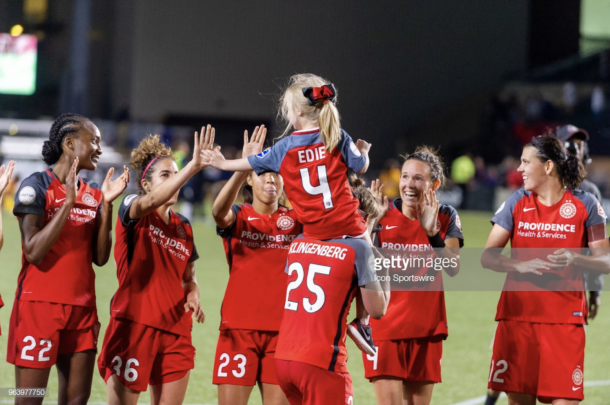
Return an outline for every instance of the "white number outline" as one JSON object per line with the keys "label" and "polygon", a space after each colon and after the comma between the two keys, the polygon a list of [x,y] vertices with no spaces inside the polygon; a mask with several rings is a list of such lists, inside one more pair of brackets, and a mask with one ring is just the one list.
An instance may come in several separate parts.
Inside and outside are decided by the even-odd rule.
{"label": "white number outline", "polygon": [[[496,369],[495,374],[494,371],[494,362],[492,358],[492,367],[490,373],[490,378],[492,382],[500,383],[504,383],[506,381],[502,378],[499,378],[498,375],[503,373],[507,371],[508,367],[508,363],[504,360],[499,360],[499,361],[495,363],[495,367],[504,367]],[[492,377],[493,374],[493,379]]]}
{"label": "white number outline", "polygon": [[302,183],[304,190],[309,194],[314,196],[322,194],[323,200],[323,205],[324,209],[330,209],[334,207],[331,191],[328,182],[327,176],[326,165],[320,165],[316,167],[319,181],[321,183],[317,186],[313,186],[311,182],[308,168],[301,168],[300,171]]}
{"label": "white number outline", "polygon": [[[307,285],[308,290],[316,296],[316,300],[312,305],[308,297],[303,297],[302,301],[306,312],[310,313],[314,313],[320,310],[323,306],[325,302],[325,292],[319,285],[315,284],[314,278],[316,274],[330,275],[331,267],[312,263],[308,266]],[[297,311],[299,303],[289,300],[290,291],[297,289],[302,284],[304,276],[304,270],[302,264],[298,262],[294,262],[289,266],[288,275],[290,276],[292,272],[297,271],[297,279],[288,284],[286,298],[285,309]]]}
{"label": "white number outline", "polygon": [[379,346],[377,346],[374,356],[372,356],[368,354],[366,354],[366,356],[368,360],[373,362],[373,370],[377,370],[378,364],[378,360]]}
{"label": "white number outline", "polygon": [[232,370],[232,374],[237,378],[242,378],[245,374],[246,370],[245,368],[247,360],[247,358],[242,354],[238,354],[234,356],[233,360],[241,362],[237,364],[237,367],[241,370],[237,373],[236,370]]}
{"label": "white number outline", "polygon": [[52,341],[47,339],[41,339],[40,344],[41,346],[46,343],[47,347],[40,350],[39,352],[38,361],[42,362],[51,360],[50,359],[50,357],[46,357],[42,355],[51,350],[52,346]]}
{"label": "white number outline", "polygon": [[230,356],[226,353],[222,353],[219,359],[222,362],[224,357],[226,361],[224,363],[220,364],[218,369],[217,376],[220,377],[226,377],[228,376],[227,372],[222,371],[224,367],[228,365],[230,361]]}
{"label": "white number outline", "polygon": [[34,361],[34,356],[29,355],[28,356],[27,351],[34,349],[36,345],[36,341],[34,337],[30,336],[26,336],[23,340],[24,343],[31,340],[31,344],[22,348],[21,355],[21,359],[25,360]]}
{"label": "white number outline", "polygon": [[[135,382],[138,378],[138,371],[131,365],[139,366],[139,361],[135,358],[131,358],[126,361],[125,365],[124,376],[125,380],[129,382]],[[111,367],[113,367],[115,371],[115,374],[120,377],[121,373],[121,369],[123,362],[121,358],[117,355],[112,359],[111,366],[116,360],[117,364]]]}

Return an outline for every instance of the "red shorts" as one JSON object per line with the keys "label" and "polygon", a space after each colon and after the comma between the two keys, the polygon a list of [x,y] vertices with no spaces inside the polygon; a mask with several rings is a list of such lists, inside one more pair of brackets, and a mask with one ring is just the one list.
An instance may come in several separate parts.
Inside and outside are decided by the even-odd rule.
{"label": "red shorts", "polygon": [[353,405],[353,399],[352,380],[349,373],[332,372],[319,367],[300,362],[276,359],[276,364],[279,384],[291,405]]}
{"label": "red shorts", "polygon": [[433,336],[431,337],[397,340],[374,341],[377,347],[377,353],[373,356],[363,353],[363,360],[365,371],[365,377],[372,381],[377,378],[386,376],[398,378],[404,381],[441,383],[441,365],[443,350],[442,344],[444,336]]}
{"label": "red shorts", "polygon": [[26,301],[15,299],[10,321],[7,349],[7,362],[22,367],[41,369],[49,368],[57,362],[57,355],[68,354],[90,350],[97,350],[97,341],[100,328],[95,307],[85,307],[54,303],[33,301]]}
{"label": "red shorts", "polygon": [[98,359],[98,368],[101,375],[106,382],[113,374],[117,375],[120,382],[127,387],[136,391],[146,391],[149,384],[154,385],[162,384],[180,380],[194,367],[195,349],[191,343],[191,337],[182,336],[127,320],[111,318],[105,334],[102,351]]}
{"label": "red shorts", "polygon": [[275,353],[278,337],[278,332],[267,331],[237,330],[221,330],[217,345],[213,376],[213,384],[225,384],[249,386],[254,386],[258,382],[273,384],[279,384],[276,376]]}
{"label": "red shorts", "polygon": [[536,396],[541,403],[551,403],[553,399],[574,399],[580,401],[584,400],[583,387],[585,334],[583,325],[565,324],[544,324],[503,320],[499,322],[494,341],[492,362],[489,378],[488,388],[498,391],[522,393]]}

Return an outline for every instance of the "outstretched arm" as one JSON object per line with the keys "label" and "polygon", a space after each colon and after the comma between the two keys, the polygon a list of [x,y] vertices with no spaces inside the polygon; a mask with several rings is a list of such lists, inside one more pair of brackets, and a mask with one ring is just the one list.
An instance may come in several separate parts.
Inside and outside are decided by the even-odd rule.
{"label": "outstretched arm", "polygon": [[203,156],[203,151],[210,151],[214,142],[215,131],[214,128],[208,125],[203,136],[204,127],[201,131],[201,137],[196,131],[194,137],[194,146],[193,159],[181,170],[175,175],[158,186],[153,190],[140,198],[135,199],[130,207],[129,216],[132,219],[138,219],[143,217],[160,207],[170,199],[191,177],[204,168],[208,166]]}
{"label": "outstretched arm", "polygon": [[[235,215],[231,208],[236,199],[241,186],[248,176],[248,172],[236,172],[223,187],[214,202],[212,210],[213,217],[218,227],[222,229],[229,227],[235,221]],[[266,135],[266,128],[262,127],[256,127],[250,140],[248,140],[248,132],[244,131],[244,144],[242,152],[242,157],[246,157],[260,152]]]}
{"label": "outstretched arm", "polygon": [[206,319],[199,300],[199,289],[195,274],[195,269],[194,262],[190,262],[187,267],[183,277],[182,284],[184,290],[186,302],[184,308],[186,312],[193,311],[193,314],[198,323],[203,323]]}

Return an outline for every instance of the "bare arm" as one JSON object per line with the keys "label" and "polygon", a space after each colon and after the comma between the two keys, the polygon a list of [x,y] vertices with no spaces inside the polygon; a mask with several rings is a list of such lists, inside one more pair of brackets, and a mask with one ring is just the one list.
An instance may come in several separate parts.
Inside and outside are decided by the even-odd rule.
{"label": "bare arm", "polygon": [[580,254],[566,249],[560,249],[554,252],[554,254],[548,256],[549,260],[564,267],[573,263],[578,268],[588,271],[591,274],[610,274],[610,241],[606,238],[600,240],[589,242],[588,245],[591,251],[592,256]]}
{"label": "bare arm", "polygon": [[[437,252],[441,257],[450,259],[452,265],[450,266],[444,267],[445,272],[451,277],[453,277],[459,273],[460,269],[460,258],[459,253],[460,249],[459,244],[459,238],[449,238],[445,240],[445,247],[440,250],[436,249]],[[457,265],[453,266],[454,262]]]}
{"label": "bare arm", "polygon": [[203,323],[205,319],[205,316],[199,300],[199,289],[195,274],[195,269],[194,262],[187,263],[187,267],[183,277],[182,284],[184,290],[186,302],[184,306],[186,312],[193,311],[193,314],[198,323]]}
{"label": "bare arm", "polygon": [[531,273],[541,275],[540,269],[546,270],[562,268],[541,259],[536,259],[525,262],[510,258],[502,255],[501,252],[510,239],[511,233],[497,224],[494,224],[481,257],[481,265],[485,268],[498,272],[508,272]]}
{"label": "bare arm", "polygon": [[195,136],[193,159],[181,170],[176,174],[150,192],[141,197],[134,200],[130,207],[129,216],[132,219],[138,219],[143,217],[160,207],[172,197],[191,177],[204,168],[208,166],[203,156],[203,152],[211,149],[214,141],[215,131],[209,124],[206,129],[205,136],[199,136],[196,131]]}
{"label": "bare arm", "polygon": [[62,231],[65,224],[76,201],[77,190],[76,169],[78,165],[78,158],[75,158],[67,177],[65,186],[66,190],[66,197],[63,204],[55,214],[52,220],[45,226],[44,223],[44,215],[27,214],[19,218],[19,223],[22,239],[22,245],[25,257],[28,262],[35,265],[39,265],[45,256],[57,240]]}
{"label": "bare arm", "polygon": [[364,307],[367,313],[374,319],[380,319],[385,315],[390,297],[390,291],[382,289],[379,282],[375,281],[366,285],[366,286],[360,288]]}
{"label": "bare arm", "polygon": [[0,169],[0,250],[2,249],[4,238],[3,239],[2,218],[2,202],[5,191],[10,181],[14,169],[15,163],[14,161],[10,161],[7,166],[1,164]]}
{"label": "bare arm", "polygon": [[112,232],[113,202],[125,189],[129,181],[129,171],[125,165],[123,174],[113,181],[111,179],[114,172],[114,168],[110,168],[102,185],[102,189],[103,197],[101,214],[99,218],[96,218],[97,235],[96,236],[93,253],[93,262],[98,266],[104,266],[109,260],[112,244]]}
{"label": "bare arm", "polygon": [[[214,202],[212,210],[213,217],[218,227],[222,229],[229,227],[235,221],[235,215],[231,208],[236,199],[241,186],[248,176],[248,172],[236,172],[223,187]],[[248,156],[254,154],[259,153],[262,148],[266,134],[266,128],[263,126],[254,128],[255,129],[249,142],[248,137],[248,132],[244,131],[244,144],[242,152],[242,156]]]}
{"label": "bare arm", "polygon": [[370,163],[369,152],[372,145],[364,140],[358,139],[355,145],[356,145],[357,148],[365,158],[366,159],[365,164],[361,170],[357,173],[361,174],[366,172],[368,168]]}

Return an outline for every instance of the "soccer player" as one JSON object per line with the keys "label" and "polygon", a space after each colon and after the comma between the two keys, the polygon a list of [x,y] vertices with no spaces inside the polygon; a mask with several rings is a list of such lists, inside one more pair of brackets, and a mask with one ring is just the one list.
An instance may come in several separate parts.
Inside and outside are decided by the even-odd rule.
{"label": "soccer player", "polygon": [[[264,405],[288,404],[287,399],[278,384],[274,357],[285,297],[287,276],[284,272],[289,245],[302,230],[294,211],[279,204],[283,195],[283,178],[276,173],[268,172],[258,175],[253,172],[237,172],[226,183],[214,202],[212,213],[217,225],[217,232],[222,237],[229,266],[230,276],[222,305],[220,331],[214,365],[213,383],[218,385],[218,405],[246,405],[254,385],[258,382]],[[249,142],[247,131],[244,136],[243,157],[260,152],[267,129],[256,127]],[[244,205],[234,205],[240,188],[244,181]]]}
{"label": "soccer player", "polygon": [[[351,138],[340,126],[339,113],[335,105],[337,94],[335,86],[319,76],[311,74],[298,74],[291,77],[289,84],[281,99],[280,113],[287,123],[282,139],[273,146],[258,154],[235,160],[225,160],[218,150],[205,152],[211,166],[227,171],[255,171],[258,175],[269,171],[278,173],[283,176],[287,196],[293,206],[299,220],[303,225],[303,233],[305,237],[322,240],[346,236],[370,238],[363,220],[357,209],[358,202],[351,192],[347,175],[348,168],[357,173],[363,173],[368,169],[370,144],[359,139],[355,144]],[[294,132],[287,136],[293,127]]]}
{"label": "soccer player", "polygon": [[[4,164],[0,166],[0,251],[2,248],[4,239],[3,235],[2,222],[2,202],[4,193],[11,179],[12,173],[14,169],[15,161],[9,161],[8,165],[4,165]],[[0,308],[2,308],[4,304],[0,294]],[[0,336],[1,334],[1,328],[0,330]]]}
{"label": "soccer player", "polygon": [[[537,398],[540,402],[567,405],[576,404],[584,399],[583,386],[585,334],[583,327],[588,316],[580,269],[584,268],[593,273],[610,273],[609,244],[606,233],[605,215],[598,201],[590,194],[577,189],[584,176],[584,168],[576,157],[568,154],[560,141],[552,135],[537,136],[523,148],[519,169],[524,179],[524,188],[513,193],[502,205],[491,220],[493,226],[481,260],[483,267],[508,273],[497,309],[496,319],[499,323],[494,341],[488,389],[507,392],[510,404],[517,405],[535,404]],[[540,291],[534,288],[544,283],[559,283],[559,289]],[[511,240],[511,257],[501,256],[500,251]],[[593,256],[582,255],[581,248],[589,246]],[[541,248],[552,248],[553,253],[544,252]]]}
{"label": "soccer player", "polygon": [[[570,125],[567,125],[556,128],[556,137],[563,142],[566,149],[569,153],[576,156],[579,161],[585,166],[591,162],[588,145],[589,136],[588,132],[583,129]],[[595,319],[601,302],[601,292],[604,282],[602,275],[590,275],[587,271],[582,274],[585,279],[585,288],[589,290],[589,315],[588,319]],[[598,187],[592,182],[584,178],[579,189],[592,194],[600,203],[602,200],[601,192]]]}
{"label": "soccer player", "polygon": [[188,219],[170,209],[177,201],[180,188],[194,175],[204,168],[201,151],[213,145],[214,129],[209,126],[202,128],[201,136],[195,133],[193,159],[179,172],[170,148],[160,142],[158,135],[146,137],[131,154],[131,165],[136,171],[139,195],[126,196],[119,209],[116,233],[115,257],[119,285],[111,303],[111,318],[105,334],[102,352],[98,359],[98,369],[107,384],[107,400],[109,404],[136,404],[141,393],[151,384],[151,402],[157,404],[181,404],[187,388],[190,370],[194,368],[195,349],[191,343],[192,313],[198,322],[204,322],[204,314],[199,301],[199,290],[195,275],[194,261],[199,257],[193,241],[193,231]]}
{"label": "soccer player", "polygon": [[[22,264],[10,323],[7,350],[7,361],[15,366],[16,386],[20,388],[46,388],[51,367],[56,364],[59,378],[58,401],[62,403],[86,403],[90,393],[100,324],[97,319],[95,289],[95,275],[92,264],[102,266],[108,261],[112,240],[112,203],[125,189],[129,180],[128,168],[115,181],[110,180],[114,171],[110,169],[101,187],[93,183],[89,183],[78,176],[79,170],[95,170],[102,151],[100,130],[88,119],[76,114],[63,114],[54,121],[42,150],[43,160],[52,168],[31,175],[22,182],[16,196],[14,214],[18,217],[22,244]],[[16,403],[41,403],[43,398],[17,398]]]}
{"label": "soccer player", "polygon": [[352,381],[347,369],[347,353],[345,344],[347,315],[357,287],[361,291],[364,307],[373,318],[381,318],[386,310],[389,293],[381,289],[371,265],[373,255],[370,245],[362,239],[338,239],[322,241],[300,237],[291,244],[286,267],[289,278],[278,342],[275,355],[279,382],[291,405],[340,405],[353,404]]}
{"label": "soccer player", "polygon": [[[373,355],[363,354],[365,377],[373,382],[377,401],[379,405],[430,404],[434,385],[441,382],[442,345],[448,334],[444,295],[442,288],[442,273],[435,269],[422,268],[413,273],[421,276],[432,273],[435,277],[434,285],[420,288],[414,287],[412,291],[393,291],[386,315],[380,320],[372,320],[371,324],[378,351]],[[389,208],[379,223],[381,228],[377,233],[377,244],[386,255],[403,255],[418,251],[424,246],[436,249],[434,253],[453,260],[454,265],[443,268],[448,275],[455,276],[459,271],[459,248],[463,246],[463,237],[459,217],[454,207],[438,203],[435,193],[444,182],[444,167],[436,152],[425,146],[406,156],[402,167],[399,186],[400,197],[391,202]]]}

